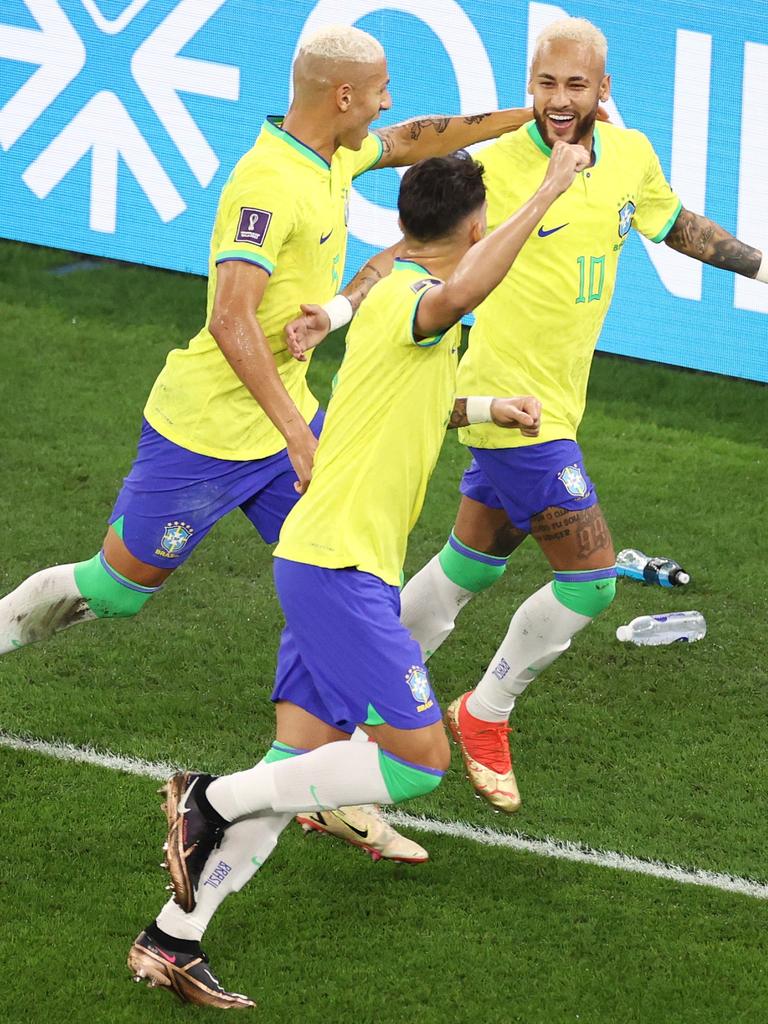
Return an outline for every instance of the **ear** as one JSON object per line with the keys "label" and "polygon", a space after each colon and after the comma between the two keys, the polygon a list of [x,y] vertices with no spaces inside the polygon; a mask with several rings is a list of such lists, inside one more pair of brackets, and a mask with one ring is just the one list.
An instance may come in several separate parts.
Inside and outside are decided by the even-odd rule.
{"label": "ear", "polygon": [[606,74],[601,81],[599,92],[599,98],[602,103],[608,100],[610,96],[611,78],[610,74]]}
{"label": "ear", "polygon": [[470,239],[470,245],[475,245],[485,237],[486,233],[486,226],[484,218],[478,218],[471,221],[469,237]]}
{"label": "ear", "polygon": [[347,112],[351,106],[352,100],[352,87],[349,83],[345,83],[338,86],[335,92],[335,96],[338,109],[342,112]]}
{"label": "ear", "polygon": [[403,225],[402,220],[399,216],[398,219],[398,227],[400,231],[403,236],[405,235],[405,230]]}

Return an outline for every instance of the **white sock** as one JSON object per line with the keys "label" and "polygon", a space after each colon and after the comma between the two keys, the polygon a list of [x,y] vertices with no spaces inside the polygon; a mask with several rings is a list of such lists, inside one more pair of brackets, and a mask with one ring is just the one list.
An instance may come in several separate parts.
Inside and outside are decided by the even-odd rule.
{"label": "white sock", "polygon": [[572,637],[593,620],[589,617],[568,609],[554,595],[552,584],[548,583],[524,602],[515,612],[506,635],[479,684],[467,700],[466,709],[475,717],[485,721],[506,721],[515,705],[516,699],[542,670],[568,649]]}
{"label": "white sock", "polygon": [[250,817],[236,822],[226,830],[220,846],[212,851],[203,869],[196,893],[196,908],[188,914],[171,899],[163,908],[157,918],[157,924],[164,932],[181,939],[200,940],[215,912],[229,894],[240,890],[261,867],[273,851],[282,832],[293,818],[292,814],[270,814]]}
{"label": "white sock", "polygon": [[329,809],[365,803],[390,803],[391,799],[379,766],[379,749],[378,744],[337,741],[292,758],[267,764],[263,761],[251,769],[215,779],[207,788],[206,795],[212,805],[225,819],[232,820],[264,811],[289,812]]}
{"label": "white sock", "polygon": [[410,579],[401,592],[401,621],[420,645],[424,660],[428,659],[441,645],[454,629],[455,620],[461,610],[475,594],[461,587],[447,577],[436,554],[415,576]]}
{"label": "white sock", "polygon": [[49,637],[55,633],[81,622],[96,619],[75,583],[74,564],[66,564],[43,569],[28,578],[0,601],[0,655]]}

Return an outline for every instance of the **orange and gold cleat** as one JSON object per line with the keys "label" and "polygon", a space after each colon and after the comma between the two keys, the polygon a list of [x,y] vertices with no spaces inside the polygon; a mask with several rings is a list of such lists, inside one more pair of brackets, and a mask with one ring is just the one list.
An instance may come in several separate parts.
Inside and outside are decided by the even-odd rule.
{"label": "orange and gold cleat", "polygon": [[511,730],[506,722],[496,723],[483,721],[474,717],[466,708],[468,692],[450,704],[446,712],[447,725],[456,743],[460,746],[469,780],[475,791],[495,808],[506,813],[514,813],[520,809],[521,800],[513,769],[508,734]]}

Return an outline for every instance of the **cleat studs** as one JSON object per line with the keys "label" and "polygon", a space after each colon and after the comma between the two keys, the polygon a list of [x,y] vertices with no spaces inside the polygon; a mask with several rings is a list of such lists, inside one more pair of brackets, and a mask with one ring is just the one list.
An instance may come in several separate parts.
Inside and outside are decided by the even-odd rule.
{"label": "cleat studs", "polygon": [[174,883],[169,883],[164,887],[166,891],[175,892],[175,888],[173,884]]}
{"label": "cleat studs", "polygon": [[163,851],[167,851],[168,849],[168,843],[167,841],[163,843],[163,848],[162,846]]}
{"label": "cleat studs", "polygon": [[167,870],[169,866],[168,861],[164,860],[164,861],[159,864],[161,865],[159,865],[161,869]]}

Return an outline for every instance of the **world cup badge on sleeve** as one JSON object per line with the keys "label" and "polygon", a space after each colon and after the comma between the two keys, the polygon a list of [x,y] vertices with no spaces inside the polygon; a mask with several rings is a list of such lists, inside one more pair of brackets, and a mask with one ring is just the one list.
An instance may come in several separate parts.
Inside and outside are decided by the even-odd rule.
{"label": "world cup badge on sleeve", "polygon": [[432,707],[433,703],[432,694],[428,676],[426,670],[420,666],[411,666],[405,676],[405,681],[409,687],[414,698],[417,703],[417,711],[422,712]]}

